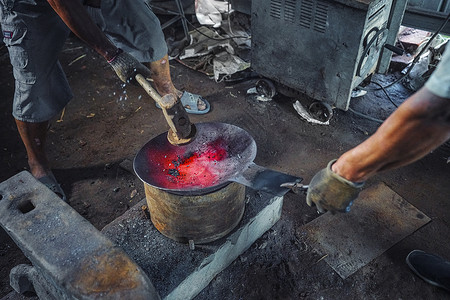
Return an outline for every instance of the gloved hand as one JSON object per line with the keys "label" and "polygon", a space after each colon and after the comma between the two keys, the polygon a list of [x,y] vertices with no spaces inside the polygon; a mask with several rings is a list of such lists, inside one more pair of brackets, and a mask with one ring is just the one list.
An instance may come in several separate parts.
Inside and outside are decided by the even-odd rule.
{"label": "gloved hand", "polygon": [[135,81],[134,75],[140,74],[146,77],[150,76],[151,74],[150,70],[142,64],[139,61],[129,54],[119,49],[118,53],[110,60],[108,62],[114,70],[119,78],[124,82],[130,82]]}
{"label": "gloved hand", "polygon": [[319,171],[312,179],[309,185],[306,200],[308,205],[310,206],[314,203],[316,206],[318,211],[322,213],[328,210],[333,213],[337,212],[348,212],[353,202],[358,196],[365,182],[354,183],[346,179],[332,171],[331,166],[337,160],[333,160],[328,163],[327,167]]}

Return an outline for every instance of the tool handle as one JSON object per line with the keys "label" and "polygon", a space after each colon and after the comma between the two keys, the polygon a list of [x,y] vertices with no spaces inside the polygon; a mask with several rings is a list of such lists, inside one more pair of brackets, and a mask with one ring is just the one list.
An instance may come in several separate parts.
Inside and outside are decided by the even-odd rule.
{"label": "tool handle", "polygon": [[182,104],[174,95],[170,94],[161,97],[158,93],[145,78],[145,77],[138,73],[135,77],[138,83],[142,86],[149,96],[155,100],[161,108],[168,124],[170,128],[168,135],[169,142],[176,145],[184,144],[190,142],[195,135],[195,127],[190,121],[186,111]]}
{"label": "tool handle", "polygon": [[137,81],[144,89],[151,98],[155,100],[154,101],[158,103],[158,105],[162,107],[162,102],[161,100],[162,98],[158,93],[151,85],[146,79],[143,75],[139,74],[138,73],[135,77]]}
{"label": "tool handle", "polygon": [[148,95],[156,101],[161,108],[168,124],[171,129],[176,133],[177,129],[173,121],[173,117],[172,119],[166,110],[171,107],[175,104],[177,98],[173,97],[167,97],[167,99],[169,99],[173,101],[173,103],[170,107],[170,103],[165,103],[168,101],[163,101],[161,96],[159,94],[151,85],[142,74],[137,74],[135,77],[137,81],[144,89],[148,94]]}
{"label": "tool handle", "polygon": [[389,50],[397,54],[398,55],[402,55],[406,52],[404,50],[400,48],[393,45],[387,44],[385,44],[384,47]]}

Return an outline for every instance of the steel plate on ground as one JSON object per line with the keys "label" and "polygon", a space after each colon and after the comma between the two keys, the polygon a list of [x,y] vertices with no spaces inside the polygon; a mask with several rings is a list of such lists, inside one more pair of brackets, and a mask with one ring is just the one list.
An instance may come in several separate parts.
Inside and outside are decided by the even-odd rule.
{"label": "steel plate on ground", "polygon": [[321,253],[328,264],[344,279],[351,275],[403,239],[411,234],[431,220],[430,218],[409,203],[384,184],[380,183],[362,191],[359,197],[354,203],[350,212],[345,214],[335,214],[327,213],[315,219],[298,230],[305,239],[307,244]]}

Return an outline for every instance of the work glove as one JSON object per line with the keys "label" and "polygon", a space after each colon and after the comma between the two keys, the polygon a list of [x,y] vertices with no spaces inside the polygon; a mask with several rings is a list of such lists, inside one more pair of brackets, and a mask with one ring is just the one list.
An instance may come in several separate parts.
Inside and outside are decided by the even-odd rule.
{"label": "work glove", "polygon": [[135,75],[140,74],[148,78],[151,74],[150,70],[142,64],[139,61],[129,54],[119,49],[118,53],[110,60],[108,62],[114,70],[119,78],[125,83],[130,82],[135,82]]}
{"label": "work glove", "polygon": [[318,211],[322,213],[330,211],[334,214],[336,211],[341,212],[349,212],[353,202],[358,196],[365,182],[357,182],[359,183],[352,182],[346,179],[332,171],[331,167],[336,160],[333,160],[328,163],[327,167],[319,171],[312,179],[308,188],[306,200],[308,205],[310,206],[314,203]]}

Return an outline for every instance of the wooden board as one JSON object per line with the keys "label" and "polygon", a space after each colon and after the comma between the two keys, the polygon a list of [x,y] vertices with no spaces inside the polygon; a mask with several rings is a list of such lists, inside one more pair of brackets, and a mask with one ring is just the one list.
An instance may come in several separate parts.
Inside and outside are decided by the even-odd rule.
{"label": "wooden board", "polygon": [[351,211],[345,214],[335,214],[327,213],[315,219],[299,230],[306,239],[307,244],[323,254],[325,261],[344,279],[351,275],[403,239],[430,221],[430,218],[406,201],[383,183],[362,190],[359,198],[355,201]]}

